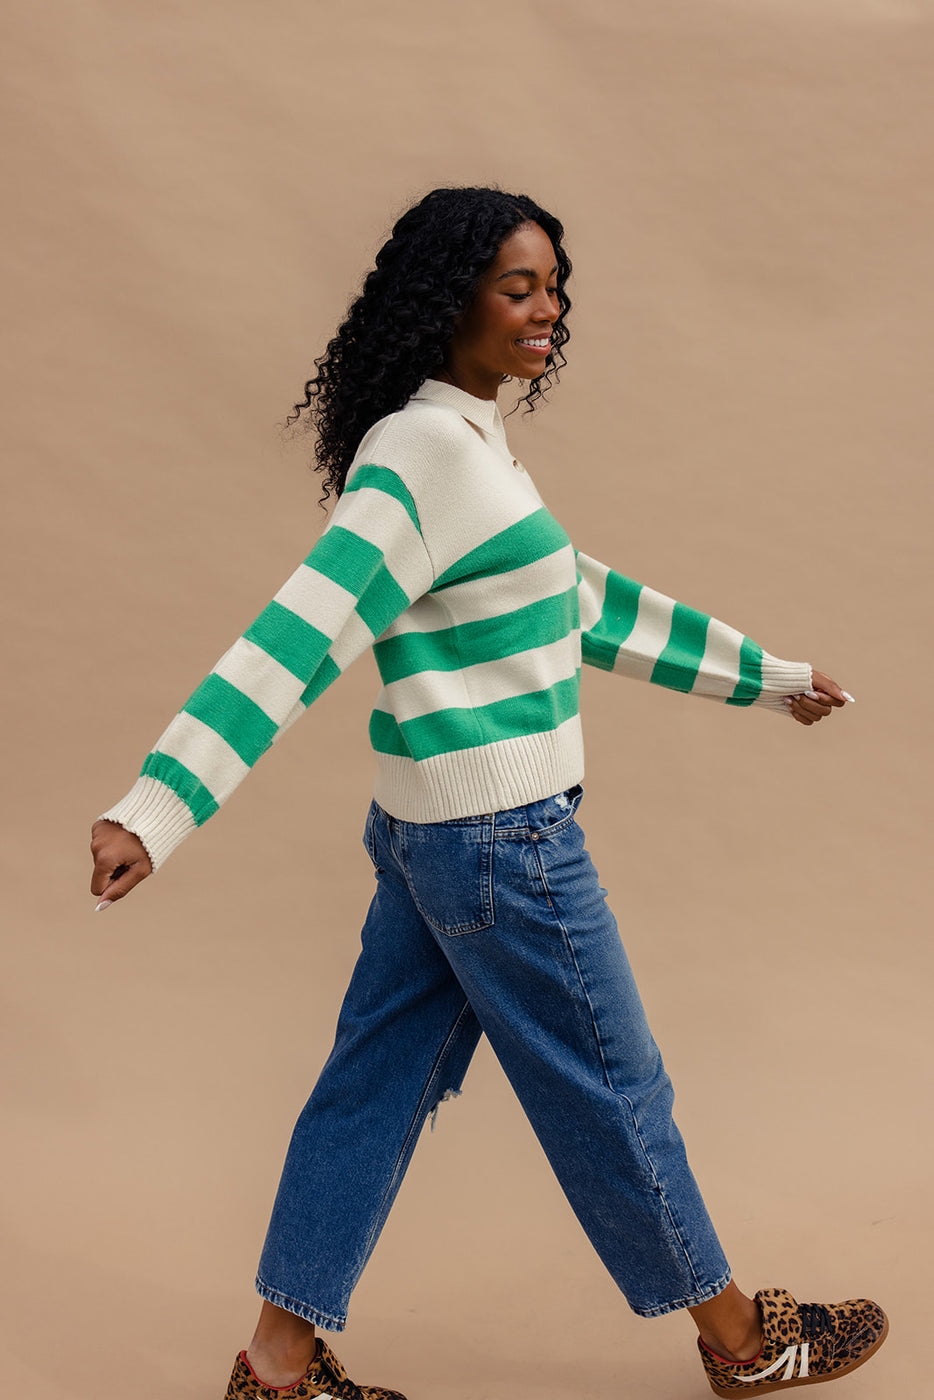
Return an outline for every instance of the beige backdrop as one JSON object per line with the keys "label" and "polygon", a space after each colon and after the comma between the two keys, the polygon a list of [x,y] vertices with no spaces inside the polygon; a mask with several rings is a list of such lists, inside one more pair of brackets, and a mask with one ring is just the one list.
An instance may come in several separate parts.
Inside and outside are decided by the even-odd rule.
{"label": "beige backdrop", "polygon": [[[397,212],[434,184],[492,182],[528,191],[564,218],[575,267],[570,362],[550,406],[510,432],[546,498],[585,550],[742,628],[779,654],[815,660],[858,697],[853,709],[815,730],[587,674],[588,797],[582,814],[673,1075],[692,1159],[742,1284],[781,1283],[808,1300],[874,1293],[892,1313],[892,1339],[877,1361],[841,1386],[851,1398],[921,1394],[930,1338],[929,819],[929,604],[934,6],[927,0],[509,0],[255,0],[10,0],[5,16],[6,451],[4,978],[8,1079],[2,1328],[3,1390],[35,1400],[211,1400],[254,1322],[253,1272],[290,1126],[327,1051],[369,889],[360,836],[372,770],[364,732],[376,674],[362,661],[260,767],[229,807],[126,904],[96,917],[88,894],[87,821],[128,788],[149,745],[203,674],[304,555],[321,526],[307,440],[284,445],[277,428]],[[688,1399],[707,1393],[685,1318],[634,1319],[589,1249],[492,1057],[482,1048],[460,1098],[425,1137],[339,1344],[351,1373],[401,1387],[415,1400]]]}

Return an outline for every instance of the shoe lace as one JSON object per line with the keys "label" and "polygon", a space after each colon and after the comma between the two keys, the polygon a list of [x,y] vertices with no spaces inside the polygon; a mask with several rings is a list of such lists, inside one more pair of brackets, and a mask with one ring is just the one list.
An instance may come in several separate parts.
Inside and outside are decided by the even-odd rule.
{"label": "shoe lace", "polygon": [[812,1340],[832,1330],[835,1326],[833,1315],[827,1307],[817,1304],[800,1304],[798,1308],[803,1336],[808,1340]]}

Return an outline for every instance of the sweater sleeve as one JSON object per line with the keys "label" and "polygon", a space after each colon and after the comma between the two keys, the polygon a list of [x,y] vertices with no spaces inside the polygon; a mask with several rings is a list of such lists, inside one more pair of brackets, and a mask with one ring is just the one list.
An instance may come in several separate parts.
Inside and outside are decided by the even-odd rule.
{"label": "sweater sleeve", "polygon": [[781,697],[811,689],[811,668],[807,663],[784,661],[765,652],[759,645],[729,626],[627,578],[586,555],[576,552],[582,628],[582,661],[593,666],[655,683],[676,690],[722,700],[728,704],[746,706],[756,703],[786,714]]}
{"label": "sweater sleeve", "polygon": [[273,742],[433,582],[433,571],[422,537],[415,501],[398,474],[382,466],[360,465],[351,476],[325,530],[311,552],[246,631],[221,658],[172,721],[145,760],[139,779],[128,795],[102,815],[136,833],[157,869],[177,845],[215,812]]}

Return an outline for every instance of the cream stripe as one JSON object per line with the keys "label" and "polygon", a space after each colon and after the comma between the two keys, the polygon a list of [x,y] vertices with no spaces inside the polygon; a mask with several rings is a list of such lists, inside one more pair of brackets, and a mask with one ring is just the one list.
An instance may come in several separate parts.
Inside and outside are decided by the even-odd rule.
{"label": "cream stripe", "polygon": [[582,576],[582,582],[579,586],[581,617],[581,626],[584,631],[591,629],[599,620],[602,613],[606,591],[606,583],[610,572],[609,567],[582,554],[577,557],[577,564]]}
{"label": "cream stripe", "polygon": [[249,771],[249,767],[217,733],[197,718],[184,711],[177,715],[156,744],[156,750],[175,758],[182,763],[203,782],[219,804],[226,798]]}
{"label": "cream stripe", "polygon": [[712,620],[707,631],[704,657],[692,688],[696,692],[709,696],[728,697],[732,694],[740,675],[740,660],[742,635],[726,625]]}
{"label": "cream stripe", "polygon": [[300,700],[289,712],[283,720],[281,725],[274,735],[271,743],[275,745],[280,739],[295,722],[306,713],[308,706]]}
{"label": "cream stripe", "polygon": [[353,593],[307,565],[302,564],[286,582],[275,596],[275,601],[288,608],[330,638],[335,637],[355,607],[356,599]]}
{"label": "cream stripe", "polygon": [[[440,592],[431,599],[436,605],[445,606],[449,600],[459,619],[480,620],[514,611],[575,586],[576,580],[573,550],[566,544],[551,554],[522,567],[490,577],[466,580]],[[405,614],[405,631],[431,630],[432,626],[447,626],[449,621],[440,621],[421,628],[417,616],[412,627],[412,609]],[[562,579],[558,571],[562,554],[566,556],[566,578]]]}
{"label": "cream stripe", "polygon": [[482,663],[453,672],[429,671],[420,672],[383,687],[375,707],[390,712],[400,722],[451,707],[472,708],[544,689],[575,676],[579,663],[578,633],[574,632],[550,645],[510,656],[506,665],[502,660]]}
{"label": "cream stripe", "polygon": [[426,594],[417,599],[392,626],[392,635],[407,633],[426,633],[446,628],[452,625],[451,615],[445,604],[445,596],[443,592],[436,596]]}
{"label": "cream stripe", "polygon": [[351,613],[341,633],[332,646],[329,655],[342,672],[367,649],[373,644],[374,636],[370,629],[356,613]]}
{"label": "cream stripe", "polygon": [[242,636],[215,665],[214,672],[235,686],[257,704],[278,726],[290,714],[305,688],[302,682],[266,652]]}
{"label": "cream stripe", "polygon": [[[495,585],[503,579],[503,587],[491,586],[491,578],[471,580],[455,585],[434,595],[429,594],[417,599],[393,627],[393,635],[430,632],[450,627],[453,621],[450,603],[454,605],[458,622],[480,620],[503,615],[505,605],[511,611],[537,602],[560,591],[561,580],[555,577],[554,562],[564,551],[571,561],[574,555],[565,546],[551,555],[496,578]],[[575,577],[569,562],[567,582],[568,589],[573,585]]]}
{"label": "cream stripe", "polygon": [[618,654],[614,670],[637,679],[650,680],[656,662],[667,642],[671,629],[671,622],[675,604],[674,600],[643,586],[639,599],[638,612],[634,628]]}

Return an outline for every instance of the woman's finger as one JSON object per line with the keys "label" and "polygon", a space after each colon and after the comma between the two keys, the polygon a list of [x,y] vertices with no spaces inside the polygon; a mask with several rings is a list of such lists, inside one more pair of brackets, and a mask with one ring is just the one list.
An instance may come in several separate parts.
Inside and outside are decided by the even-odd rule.
{"label": "woman's finger", "polygon": [[854,703],[853,697],[839,686],[833,679],[821,672],[812,670],[813,690],[805,693],[811,695],[817,693],[837,707],[850,703]]}
{"label": "woman's finger", "polygon": [[151,864],[147,857],[145,862],[137,861],[128,867],[118,867],[113,876],[107,879],[100,890],[94,891],[92,885],[92,892],[100,896],[96,911],[103,911],[122,898],[151,873]]}
{"label": "woman's finger", "polygon": [[832,711],[832,703],[828,698],[821,696],[814,692],[810,692],[798,697],[798,703],[802,711],[815,721],[829,716]]}
{"label": "woman's finger", "polygon": [[830,712],[829,709],[823,710],[813,702],[806,700],[802,694],[785,698],[785,703],[792,716],[797,722],[807,725],[813,724]]}

